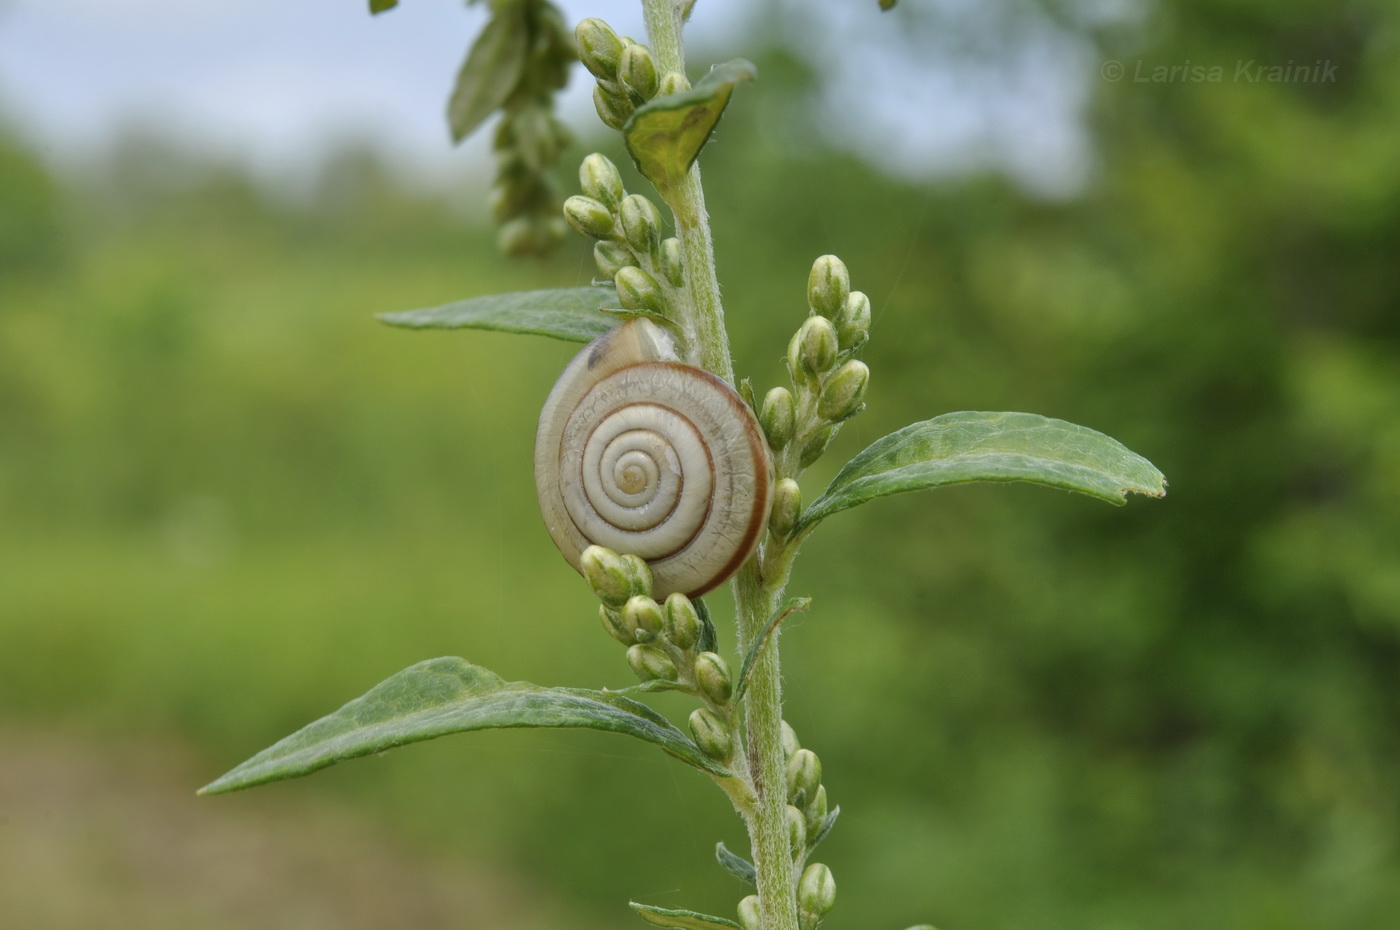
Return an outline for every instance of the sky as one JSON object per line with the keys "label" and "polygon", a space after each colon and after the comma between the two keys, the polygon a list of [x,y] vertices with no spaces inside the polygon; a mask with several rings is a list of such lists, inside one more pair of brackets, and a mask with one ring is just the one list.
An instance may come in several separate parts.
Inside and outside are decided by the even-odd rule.
{"label": "sky", "polygon": [[[459,0],[402,0],[397,9],[371,18],[364,0],[0,0],[0,114],[59,166],[80,167],[131,125],[153,128],[190,148],[242,163],[275,178],[313,171],[327,150],[344,141],[371,142],[403,170],[431,181],[469,170],[486,153],[485,133],[456,149],[449,142],[442,112],[455,72],[486,15],[485,3],[467,7]],[[822,103],[841,118],[824,123],[833,138],[905,176],[922,177],[993,164],[1046,193],[1072,189],[1081,181],[1089,159],[1080,120],[1086,97],[1073,46],[1048,40],[1028,43],[1011,68],[991,71],[939,65],[936,55],[909,48],[899,14],[879,14],[874,0],[788,0],[820,11],[804,41],[831,77]],[[687,34],[688,47],[742,47],[743,23],[755,0],[699,0]],[[644,36],[638,0],[561,0],[567,21],[599,15],[624,34]],[[576,126],[592,118],[588,81],[575,77],[566,93],[563,112]],[[972,0],[919,0],[957,12]]]}

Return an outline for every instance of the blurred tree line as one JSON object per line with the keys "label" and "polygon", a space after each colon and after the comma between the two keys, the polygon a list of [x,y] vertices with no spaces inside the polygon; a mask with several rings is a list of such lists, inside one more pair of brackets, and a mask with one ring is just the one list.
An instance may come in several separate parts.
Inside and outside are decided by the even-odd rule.
{"label": "blurred tree line", "polygon": [[[1093,175],[1081,194],[1045,201],[990,173],[921,186],[892,179],[825,144],[808,112],[814,65],[776,48],[760,56],[760,82],[739,94],[706,158],[705,175],[738,365],[760,391],[778,381],[785,339],[802,317],[806,269],[818,253],[837,252],[875,303],[870,406],[828,453],[832,470],[867,442],[905,423],[954,409],[1025,409],[1092,425],[1150,457],[1172,480],[1169,498],[1120,510],[1027,487],[964,488],[863,508],[835,519],[810,543],[792,591],[816,596],[815,609],[785,636],[789,719],[823,759],[833,800],[847,811],[823,852],[842,888],[831,926],[970,928],[1383,927],[1400,906],[1400,446],[1400,16],[1392,4],[1181,0],[1153,6],[1135,26],[1084,31],[1097,56],[1129,63],[1129,79],[1092,85]],[[0,709],[21,719],[120,732],[178,732],[208,753],[211,775],[412,661],[450,652],[539,683],[623,686],[627,670],[537,524],[529,466],[534,416],[571,347],[483,335],[390,333],[369,315],[499,290],[579,283],[592,267],[582,241],[545,266],[505,265],[444,199],[413,192],[365,153],[342,153],[303,198],[276,197],[243,174],[135,138],[89,178],[56,178],[11,135],[0,150]],[[645,751],[587,734],[475,735],[270,790],[347,792],[427,842],[505,858],[563,890],[596,925],[623,920],[623,898],[724,912],[743,891],[711,864],[710,830],[737,849],[739,831],[707,784]],[[1335,62],[1335,82],[1277,83],[1229,80],[1236,62]],[[1224,64],[1222,83],[1131,81],[1137,62]],[[679,816],[699,837],[670,837]]]}

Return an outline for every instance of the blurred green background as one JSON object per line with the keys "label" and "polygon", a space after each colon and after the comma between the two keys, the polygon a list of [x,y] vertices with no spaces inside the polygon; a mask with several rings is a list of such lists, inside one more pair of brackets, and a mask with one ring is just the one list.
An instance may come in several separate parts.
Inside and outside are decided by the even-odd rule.
{"label": "blurred green background", "polygon": [[[1172,481],[1168,498],[1122,508],[1025,486],[968,487],[873,504],[830,520],[805,549],[791,589],[816,603],[783,637],[789,721],[820,756],[842,822],[821,851],[841,886],[831,930],[935,924],[944,930],[1183,928],[1377,930],[1400,915],[1400,10],[1388,2],[1176,1],[1102,27],[1059,3],[1035,13],[1091,50],[1088,181],[1073,195],[1040,197],[987,169],[914,185],[833,148],[807,108],[821,66],[783,48],[780,15],[711,57],[754,56],[762,79],[736,95],[704,170],[737,363],[761,391],[779,382],[785,339],[803,317],[806,271],[816,254],[837,252],[875,304],[870,402],[804,486],[810,496],[851,453],[906,422],[955,409],[1024,409],[1092,425],[1151,458]],[[513,679],[591,687],[629,684],[620,649],[598,627],[586,588],[558,559],[536,515],[530,466],[534,417],[573,346],[498,334],[391,332],[371,315],[498,291],[584,282],[592,268],[582,240],[544,264],[506,264],[457,203],[398,177],[366,149],[341,152],[298,197],[142,134],[83,171],[56,169],[16,133],[0,133],[0,922],[12,927],[637,926],[626,899],[728,915],[745,890],[712,862],[715,840],[743,848],[738,821],[706,779],[643,745],[592,733],[489,733],[431,743],[243,795],[195,801],[195,787],[415,660],[457,653]],[[1235,63],[1335,62],[1335,81],[1237,81]],[[1221,82],[1133,80],[1136,65],[1222,64]],[[909,13],[913,41],[945,24]],[[1124,62],[1126,78],[1100,79],[1103,61]],[[1006,3],[1006,33],[1028,21]]]}

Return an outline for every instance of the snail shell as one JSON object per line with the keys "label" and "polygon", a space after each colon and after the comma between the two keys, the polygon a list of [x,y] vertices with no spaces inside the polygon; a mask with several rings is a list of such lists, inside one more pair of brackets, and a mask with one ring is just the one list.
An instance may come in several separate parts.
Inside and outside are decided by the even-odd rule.
{"label": "snail shell", "polygon": [[680,362],[670,336],[655,324],[638,317],[595,339],[568,364],[545,403],[536,435],[535,474],[541,510],[556,547],[577,570],[582,550],[593,543],[646,559],[652,569],[656,599],[677,591],[694,597],[717,586],[734,573],[762,538],[771,503],[773,474],[764,434],[748,406],[726,382],[703,369]]}

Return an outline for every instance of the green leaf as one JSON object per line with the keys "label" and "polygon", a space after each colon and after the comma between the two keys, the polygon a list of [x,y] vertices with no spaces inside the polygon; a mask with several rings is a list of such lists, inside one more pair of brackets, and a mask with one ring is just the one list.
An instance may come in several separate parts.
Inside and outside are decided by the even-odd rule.
{"label": "green leaf", "polygon": [[573,342],[588,342],[619,324],[600,309],[617,303],[616,291],[611,287],[586,286],[547,290],[515,292],[473,298],[433,308],[382,314],[377,318],[388,324],[411,329],[445,329],[468,328],[547,336]]}
{"label": "green leaf", "polygon": [[718,842],[716,848],[716,857],[720,864],[731,874],[745,882],[756,887],[756,870],[752,863],[728,850],[724,842]]}
{"label": "green leaf", "polygon": [[764,628],[751,644],[742,662],[732,700],[736,704],[741,700],[745,692],[754,664],[774,632],[784,619],[794,612],[806,610],[810,606],[811,598],[799,597],[790,599],[786,604],[771,615]]}
{"label": "green leaf", "polygon": [[739,924],[728,919],[710,916],[686,910],[669,910],[641,904],[629,901],[630,906],[646,921],[656,926],[676,930],[740,930]]}
{"label": "green leaf", "polygon": [[521,3],[512,3],[497,10],[475,42],[458,74],[448,107],[448,118],[453,140],[459,143],[495,111],[502,107],[521,79],[525,69],[528,47],[528,35]]}
{"label": "green leaf", "polygon": [[696,652],[717,652],[719,647],[718,642],[718,633],[707,604],[699,597],[691,599],[701,624],[701,631],[696,647]]}
{"label": "green leaf", "polygon": [[583,689],[545,688],[525,682],[506,682],[494,673],[454,656],[420,662],[380,683],[363,696],[264,750],[201,790],[199,794],[217,794],[308,774],[341,761],[445,735],[486,729],[523,727],[586,728],[622,733],[650,742],[676,757],[713,775],[728,776],[729,771],[705,755],[689,738],[653,709],[616,693]]}
{"label": "green leaf", "polygon": [[809,853],[815,850],[820,843],[827,837],[834,825],[840,813],[839,805],[831,810],[818,828],[815,834],[807,839],[807,849]]}
{"label": "green leaf", "polygon": [[1104,434],[1064,421],[1025,413],[957,412],[910,425],[875,442],[848,462],[800,518],[797,530],[802,531],[830,515],[880,497],[903,492],[977,481],[1026,481],[1085,494],[1119,505],[1130,491],[1159,498],[1165,494],[1165,477],[1151,463]]}
{"label": "green leaf", "polygon": [[654,98],[636,110],[623,127],[624,138],[628,151],[642,174],[664,193],[674,188],[686,174],[704,146],[728,103],[736,83],[756,78],[756,67],[745,59],[736,59],[716,66],[689,90]]}
{"label": "green leaf", "polygon": [[387,11],[396,7],[399,0],[369,0],[369,6],[371,14],[378,14]]}

